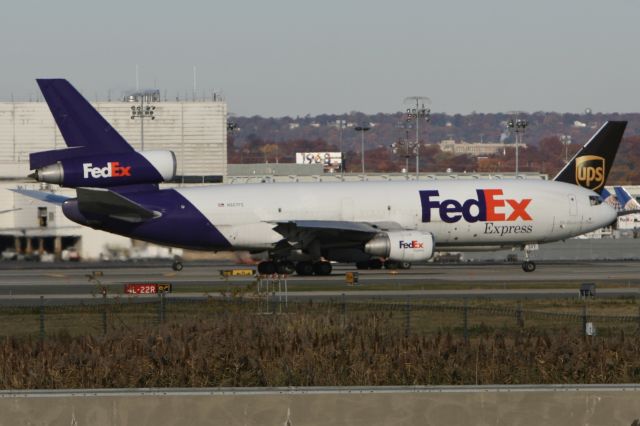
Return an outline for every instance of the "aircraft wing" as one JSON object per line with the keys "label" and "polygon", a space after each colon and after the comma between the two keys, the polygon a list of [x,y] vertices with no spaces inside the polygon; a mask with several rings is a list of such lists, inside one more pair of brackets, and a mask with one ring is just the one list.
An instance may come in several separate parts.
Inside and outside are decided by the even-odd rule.
{"label": "aircraft wing", "polygon": [[291,224],[300,229],[320,231],[337,231],[360,232],[370,234],[379,232],[379,230],[374,226],[367,223],[346,221],[333,221],[311,220],[301,220],[297,221],[284,222],[288,224]]}
{"label": "aircraft wing", "polygon": [[21,189],[10,189],[10,190],[19,194],[45,202],[52,204],[58,205],[62,205],[62,203],[71,198],[64,196],[55,194],[50,192],[33,190]]}
{"label": "aircraft wing", "polygon": [[106,215],[113,218],[130,222],[140,222],[152,218],[159,217],[160,213],[152,210],[147,209],[135,202],[115,192],[105,188],[77,188],[78,209],[84,213],[90,213],[102,215]]}
{"label": "aircraft wing", "polygon": [[368,241],[379,232],[392,229],[402,229],[398,223],[394,222],[382,222],[376,223],[349,221],[333,221],[329,220],[325,221],[315,220],[294,220],[285,222],[279,222],[274,230],[282,235],[291,244],[307,247],[311,244],[318,243],[323,247],[346,247],[364,243]]}

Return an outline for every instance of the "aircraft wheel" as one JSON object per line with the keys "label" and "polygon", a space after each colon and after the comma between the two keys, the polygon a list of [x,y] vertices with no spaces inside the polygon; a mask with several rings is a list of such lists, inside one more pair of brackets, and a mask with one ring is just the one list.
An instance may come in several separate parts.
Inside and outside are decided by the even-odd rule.
{"label": "aircraft wheel", "polygon": [[316,275],[323,276],[330,275],[332,271],[332,266],[330,262],[322,261],[313,264],[313,270],[315,274]]}
{"label": "aircraft wheel", "polygon": [[313,264],[311,262],[305,261],[301,261],[303,262],[298,262],[295,267],[296,273],[301,276],[309,276],[313,274],[314,270]]}
{"label": "aircraft wheel", "polygon": [[369,269],[380,269],[383,267],[383,263],[380,259],[374,258],[375,259],[370,259],[368,263],[369,265]]}
{"label": "aircraft wheel", "polygon": [[276,269],[278,274],[284,274],[289,275],[293,273],[296,269],[294,263],[290,261],[281,261],[276,264]]}
{"label": "aircraft wheel", "polygon": [[397,261],[391,260],[386,260],[384,263],[384,268],[387,269],[393,270],[396,269],[401,269],[401,263]]}
{"label": "aircraft wheel", "polygon": [[399,265],[399,269],[410,269],[412,265],[410,262],[400,262]]}
{"label": "aircraft wheel", "polygon": [[183,265],[182,263],[178,261],[174,261],[172,264],[172,269],[175,271],[180,271],[183,269]]}
{"label": "aircraft wheel", "polygon": [[369,269],[369,262],[367,261],[358,261],[360,262],[356,262],[355,265],[358,270],[364,270]]}
{"label": "aircraft wheel", "polygon": [[535,271],[536,267],[535,263],[532,261],[526,261],[522,263],[522,267],[523,271],[527,272],[531,272]]}
{"label": "aircraft wheel", "polygon": [[258,264],[258,273],[261,275],[270,275],[274,274],[278,271],[277,270],[275,262],[271,261],[263,261]]}

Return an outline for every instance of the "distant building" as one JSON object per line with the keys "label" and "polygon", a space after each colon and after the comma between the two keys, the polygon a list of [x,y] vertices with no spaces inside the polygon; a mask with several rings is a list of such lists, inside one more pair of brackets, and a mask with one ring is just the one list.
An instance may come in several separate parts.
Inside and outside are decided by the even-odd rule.
{"label": "distant building", "polygon": [[[494,154],[504,153],[507,149],[511,149],[515,148],[516,144],[494,143],[471,143],[462,141],[457,143],[455,140],[448,139],[440,142],[439,144],[441,151],[451,153],[455,155],[487,156]],[[528,145],[520,143],[519,148],[526,149]]]}
{"label": "distant building", "polygon": [[342,160],[342,153],[338,152],[296,152],[296,164],[319,164],[323,166],[324,172],[332,173],[341,171],[343,161]]}
{"label": "distant building", "polygon": [[[227,171],[226,140],[227,105],[222,101],[155,101],[159,96],[159,91],[145,91],[143,107],[153,107],[153,118],[144,117],[144,150],[172,150],[177,158],[177,175],[225,175]],[[46,103],[42,102],[0,102],[0,179],[6,178],[25,177],[29,172],[29,153],[39,151],[64,148],[65,144]],[[91,103],[117,131],[137,150],[141,149],[141,125],[139,116],[133,117],[133,108],[140,106],[140,98],[133,94],[127,94],[124,101],[102,102]]]}
{"label": "distant building", "polygon": [[228,164],[228,174],[225,178],[225,183],[235,183],[242,182],[242,179],[234,179],[237,178],[251,178],[252,180],[261,182],[263,178],[277,176],[303,176],[322,175],[324,172],[324,167],[322,163],[314,164],[272,163],[255,163],[251,164]]}

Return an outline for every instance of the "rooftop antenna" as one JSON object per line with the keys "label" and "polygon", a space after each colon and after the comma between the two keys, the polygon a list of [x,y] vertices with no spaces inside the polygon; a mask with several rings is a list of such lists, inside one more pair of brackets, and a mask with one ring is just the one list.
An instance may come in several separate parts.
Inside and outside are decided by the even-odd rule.
{"label": "rooftop antenna", "polygon": [[196,96],[197,84],[197,80],[196,67],[194,64],[193,69],[193,101],[195,101]]}
{"label": "rooftop antenna", "polygon": [[523,138],[526,128],[529,124],[527,120],[518,118],[521,115],[527,114],[522,111],[510,111],[507,113],[512,115],[512,119],[507,120],[507,127],[511,132],[515,132],[515,178],[517,179],[519,176],[519,145],[523,143]]}
{"label": "rooftop antenna", "polygon": [[[420,146],[420,120],[423,119],[428,123],[430,120],[431,109],[427,107],[431,104],[431,99],[426,96],[411,96],[404,99],[404,104],[409,106],[406,110],[405,120],[408,122],[415,121],[415,136],[416,138],[414,151],[416,158],[416,180],[419,180]],[[413,108],[410,106],[415,105]]]}
{"label": "rooftop antenna", "polygon": [[135,70],[136,86],[136,90],[138,93],[139,89],[139,68],[137,64],[136,63]]}

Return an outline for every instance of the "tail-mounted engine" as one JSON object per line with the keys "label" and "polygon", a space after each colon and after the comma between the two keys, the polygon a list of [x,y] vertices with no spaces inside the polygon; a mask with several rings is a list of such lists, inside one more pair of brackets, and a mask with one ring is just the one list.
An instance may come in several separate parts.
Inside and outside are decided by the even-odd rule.
{"label": "tail-mounted engine", "polygon": [[[67,187],[111,187],[125,185],[155,183],[170,181],[175,177],[177,164],[175,154],[171,151],[149,151],[139,152],[133,151],[117,153],[105,153],[90,155],[73,156],[73,149],[65,149],[59,160],[41,166],[42,160],[38,158],[36,168],[32,156],[32,167],[36,170],[32,175],[37,181],[61,185]],[[42,154],[54,153],[57,151],[50,151]]]}
{"label": "tail-mounted engine", "polygon": [[365,244],[364,251],[369,254],[386,258],[397,261],[405,261],[410,262],[425,261],[432,257],[434,250],[434,239],[432,234],[427,232],[413,231],[391,231],[378,234]]}

